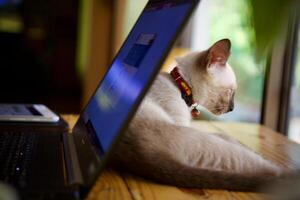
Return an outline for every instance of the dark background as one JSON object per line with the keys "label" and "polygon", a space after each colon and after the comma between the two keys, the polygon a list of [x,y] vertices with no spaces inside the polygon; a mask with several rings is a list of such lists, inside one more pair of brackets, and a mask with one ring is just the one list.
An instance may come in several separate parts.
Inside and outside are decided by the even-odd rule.
{"label": "dark background", "polygon": [[22,30],[18,32],[12,32],[0,29],[0,103],[43,103],[58,112],[65,113],[74,113],[80,111],[80,103],[82,90],[75,63],[76,57],[76,48],[78,24],[78,0],[4,0],[0,0],[0,17],[3,19],[18,16],[19,20],[23,26]]}

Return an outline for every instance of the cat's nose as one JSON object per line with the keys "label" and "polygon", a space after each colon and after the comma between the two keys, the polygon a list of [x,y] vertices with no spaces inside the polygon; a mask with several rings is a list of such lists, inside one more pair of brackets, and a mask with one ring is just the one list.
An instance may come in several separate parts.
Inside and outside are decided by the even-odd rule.
{"label": "cat's nose", "polygon": [[234,110],[234,103],[232,102],[231,101],[229,107],[228,111],[230,112]]}

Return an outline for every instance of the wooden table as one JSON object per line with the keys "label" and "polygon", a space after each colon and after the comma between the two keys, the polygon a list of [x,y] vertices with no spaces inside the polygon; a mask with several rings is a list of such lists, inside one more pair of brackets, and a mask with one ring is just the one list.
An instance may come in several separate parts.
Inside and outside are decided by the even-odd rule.
{"label": "wooden table", "polygon": [[[121,174],[111,170],[106,170],[100,177],[87,198],[89,200],[98,200],[103,199],[108,200],[112,199],[137,200],[162,200],[207,199],[249,199],[254,200],[267,198],[266,195],[255,193],[233,192],[222,190],[212,190],[190,189],[181,188],[165,185],[157,184],[129,174]],[[300,145],[294,142],[288,140],[283,136],[261,125],[245,123],[231,123],[217,122],[200,121],[196,122],[193,122],[193,126],[201,130],[208,132],[217,132],[227,134],[239,140],[246,145],[267,158],[277,163],[282,166],[289,168],[300,168]],[[64,117],[72,127],[76,121],[77,117],[76,115],[64,115]]]}

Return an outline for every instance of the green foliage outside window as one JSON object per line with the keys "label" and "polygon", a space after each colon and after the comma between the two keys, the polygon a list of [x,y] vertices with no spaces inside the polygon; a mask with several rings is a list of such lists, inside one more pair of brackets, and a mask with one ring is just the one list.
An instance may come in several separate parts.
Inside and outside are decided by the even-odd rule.
{"label": "green foliage outside window", "polygon": [[210,44],[222,38],[229,38],[232,42],[232,55],[229,62],[236,72],[238,76],[239,91],[237,97],[243,104],[260,104],[262,98],[265,64],[264,60],[256,61],[255,54],[255,32],[253,27],[251,24],[251,7],[248,1],[244,0],[213,0],[211,3],[211,23],[209,33],[211,39]]}

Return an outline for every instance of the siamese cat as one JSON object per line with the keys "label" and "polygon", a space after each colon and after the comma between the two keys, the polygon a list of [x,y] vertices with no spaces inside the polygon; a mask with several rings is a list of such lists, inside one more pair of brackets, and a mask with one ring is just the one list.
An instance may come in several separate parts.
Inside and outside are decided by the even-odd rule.
{"label": "siamese cat", "polygon": [[[127,131],[118,144],[113,156],[112,165],[151,180],[162,183],[183,187],[209,188],[247,191],[254,190],[262,184],[272,181],[282,173],[282,169],[278,166],[259,155],[229,136],[202,132],[190,126],[191,118],[191,108],[184,99],[176,81],[169,73],[160,73],[141,104]],[[193,96],[193,101],[206,108],[217,116],[233,110],[234,104],[234,95],[237,88],[236,78],[233,70],[227,62],[230,55],[231,42],[226,38],[215,43],[206,51],[191,53],[177,60],[177,69],[180,77],[188,86]]]}

